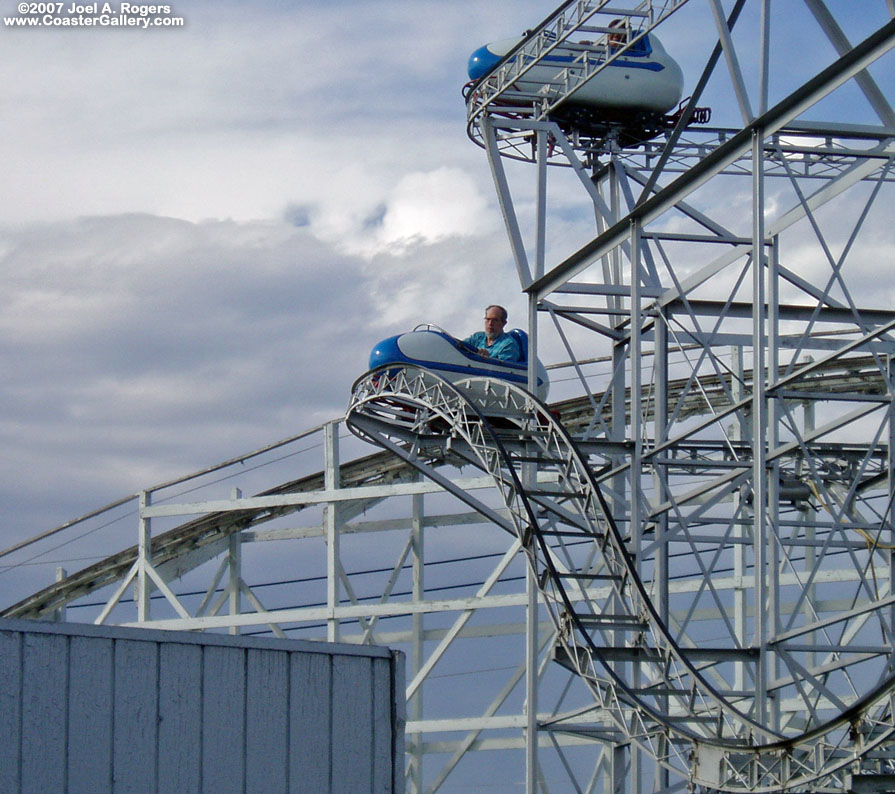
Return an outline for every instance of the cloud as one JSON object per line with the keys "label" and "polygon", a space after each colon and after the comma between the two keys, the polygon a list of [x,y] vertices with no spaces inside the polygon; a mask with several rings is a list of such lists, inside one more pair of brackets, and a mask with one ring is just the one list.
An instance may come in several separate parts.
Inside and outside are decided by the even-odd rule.
{"label": "cloud", "polygon": [[[308,410],[340,411],[350,382],[352,353],[336,318],[347,316],[364,296],[364,275],[357,261],[329,250],[305,231],[282,224],[191,223],[148,215],[86,219],[6,234],[6,253],[0,264],[7,287],[0,301],[0,357],[7,373],[0,390],[7,417],[7,439],[13,446],[53,444],[59,454],[82,458],[78,448],[127,444],[145,458],[179,465],[223,457],[254,444],[264,423],[271,422],[270,435],[282,433],[287,404],[301,400]],[[94,472],[94,476],[123,484],[121,471]],[[323,355],[336,367],[319,366]]]}
{"label": "cloud", "polygon": [[[0,298],[0,403],[4,408],[0,434],[6,452],[0,466],[0,499],[27,524],[23,494],[46,499],[47,482],[65,482],[53,492],[57,522],[124,494],[233,456],[336,417],[344,412],[353,380],[366,369],[369,351],[377,340],[430,321],[463,335],[479,328],[481,306],[493,300],[520,300],[501,230],[465,237],[416,238],[361,258],[318,239],[309,227],[282,221],[188,221],[142,214],[126,214],[30,225],[0,231],[0,274],[6,286]],[[486,287],[481,272],[494,274]],[[25,536],[44,527],[31,525]]]}
{"label": "cloud", "polygon": [[494,203],[485,154],[466,139],[462,94],[467,54],[484,42],[516,33],[542,14],[534,0],[494,8],[463,0],[447,5],[438,2],[242,3],[195,1],[175,9],[187,19],[184,29],[145,32],[49,30],[5,31],[0,63],[11,78],[0,100],[0,142],[5,152],[0,237],[0,362],[3,366],[0,483],[10,544],[133,490],[240,453],[338,416],[374,342],[427,320],[465,334],[479,327],[483,304],[500,299],[520,318],[525,310]]}
{"label": "cloud", "polygon": [[[483,155],[465,139],[465,108],[460,94],[468,52],[480,43],[469,31],[470,2],[451,7],[427,2],[408,7],[391,3],[287,4],[261,2],[257,5],[194,3],[183,9],[187,27],[134,35],[111,31],[14,31],[5,36],[0,62],[15,77],[0,100],[0,146],[16,155],[6,160],[0,215],[6,223],[60,219],[80,215],[144,212],[188,219],[227,218],[246,220],[277,217],[290,204],[302,203],[335,186],[355,204],[371,184],[377,193],[392,189],[404,173],[461,167],[486,173]],[[365,218],[379,198],[358,210]]]}
{"label": "cloud", "polygon": [[431,171],[415,171],[402,175],[392,186],[370,174],[336,174],[325,191],[285,210],[285,216],[299,226],[308,226],[314,235],[344,251],[369,258],[385,250],[400,254],[419,243],[428,244],[446,239],[475,236],[497,227],[499,217],[473,177],[459,168],[444,167]]}
{"label": "cloud", "polygon": [[482,232],[494,218],[488,213],[488,203],[471,178],[460,170],[445,167],[426,173],[416,172],[403,176],[388,198],[379,237],[386,245],[403,244],[413,240],[432,242],[451,236],[468,237]]}

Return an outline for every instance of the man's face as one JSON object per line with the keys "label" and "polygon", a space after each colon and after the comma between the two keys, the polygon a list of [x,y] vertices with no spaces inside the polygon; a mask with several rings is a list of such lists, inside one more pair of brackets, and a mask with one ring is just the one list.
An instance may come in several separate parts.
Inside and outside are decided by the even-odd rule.
{"label": "man's face", "polygon": [[489,341],[496,339],[503,331],[506,322],[502,317],[501,312],[495,308],[491,308],[485,313],[484,322],[484,330]]}

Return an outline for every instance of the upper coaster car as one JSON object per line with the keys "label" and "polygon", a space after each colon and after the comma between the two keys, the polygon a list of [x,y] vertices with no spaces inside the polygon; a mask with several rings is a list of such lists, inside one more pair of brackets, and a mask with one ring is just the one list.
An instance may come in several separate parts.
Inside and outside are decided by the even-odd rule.
{"label": "upper coaster car", "polygon": [[[652,128],[680,103],[683,90],[683,74],[679,64],[668,54],[656,35],[631,32],[629,45],[622,31],[594,41],[562,41],[537,60],[523,51],[510,55],[524,39],[525,35],[487,44],[474,51],[469,59],[468,73],[473,85],[487,77],[499,64],[513,64],[521,57],[520,73],[498,102],[507,105],[545,100],[550,103],[560,102],[550,116],[558,120],[609,124],[628,126],[642,124]],[[563,94],[569,85],[577,85],[587,69],[590,74],[601,63],[607,64],[563,100]]]}

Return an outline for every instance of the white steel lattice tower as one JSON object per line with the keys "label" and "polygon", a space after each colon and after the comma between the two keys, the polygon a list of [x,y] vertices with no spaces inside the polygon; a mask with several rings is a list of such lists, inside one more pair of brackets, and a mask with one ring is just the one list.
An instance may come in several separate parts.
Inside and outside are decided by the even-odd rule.
{"label": "white steel lattice tower", "polygon": [[[889,252],[895,122],[892,106],[892,7],[864,3],[857,26],[855,8],[812,0],[782,6],[765,2],[689,4],[656,1],[625,12],[606,3],[564,3],[467,93],[469,136],[487,151],[523,291],[529,295],[533,345],[560,342],[590,403],[565,424],[582,451],[629,560],[623,573],[611,561],[554,547],[574,573],[637,577],[639,586],[619,585],[600,608],[582,586],[566,600],[558,657],[588,681],[595,695],[593,734],[599,725],[634,750],[627,784],[633,791],[663,790],[679,776],[705,788],[735,791],[846,790],[868,776],[890,774],[893,670],[892,513],[892,282],[873,254],[882,239]],[[686,31],[716,40],[680,112],[638,137],[631,125],[567,111],[581,87],[657,33],[670,51]],[[572,249],[549,229],[577,191],[597,218],[593,235]],[[830,52],[816,71],[796,69],[795,29]],[[557,53],[582,52],[538,92],[525,80]],[[597,392],[587,373],[596,358],[612,372]],[[726,125],[710,126],[702,103],[708,96]],[[555,586],[567,595],[574,589],[569,575]],[[623,49],[609,39],[626,30]]]}
{"label": "white steel lattice tower", "polygon": [[[115,503],[0,553],[7,591],[21,594],[2,616],[82,620],[169,629],[249,632],[391,646],[407,654],[407,790],[415,794],[478,789],[497,792],[846,791],[880,790],[892,774],[894,617],[892,440],[895,279],[890,276],[895,22],[891,0],[667,0],[616,6],[598,0],[564,3],[528,34],[505,63],[467,91],[468,134],[487,153],[522,289],[529,298],[529,343],[551,368],[551,406],[496,380],[453,386],[422,370],[362,376],[341,419]],[[690,101],[670,117],[611,123],[562,103],[644,42],[654,35],[682,65]],[[518,89],[526,74],[558,47],[608,55],[570,63],[554,87],[540,95]],[[93,562],[45,587],[32,574],[68,538]],[[386,449],[373,455],[344,428]]]}

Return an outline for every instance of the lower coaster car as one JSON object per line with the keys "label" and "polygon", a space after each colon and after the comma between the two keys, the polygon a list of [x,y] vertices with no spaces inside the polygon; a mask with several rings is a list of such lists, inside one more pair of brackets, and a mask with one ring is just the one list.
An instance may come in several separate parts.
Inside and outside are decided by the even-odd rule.
{"label": "lower coaster car", "polygon": [[[419,327],[410,332],[390,337],[378,343],[371,352],[369,362],[370,370],[392,364],[416,367],[434,372],[452,383],[456,383],[470,377],[490,377],[507,381],[525,388],[528,384],[528,362],[509,362],[481,356],[469,345],[434,326],[428,325]],[[549,390],[549,380],[544,366],[537,360],[536,365],[537,381],[536,396],[545,401]],[[527,334],[518,328],[509,332],[519,341],[524,356],[528,357],[528,343]]]}

